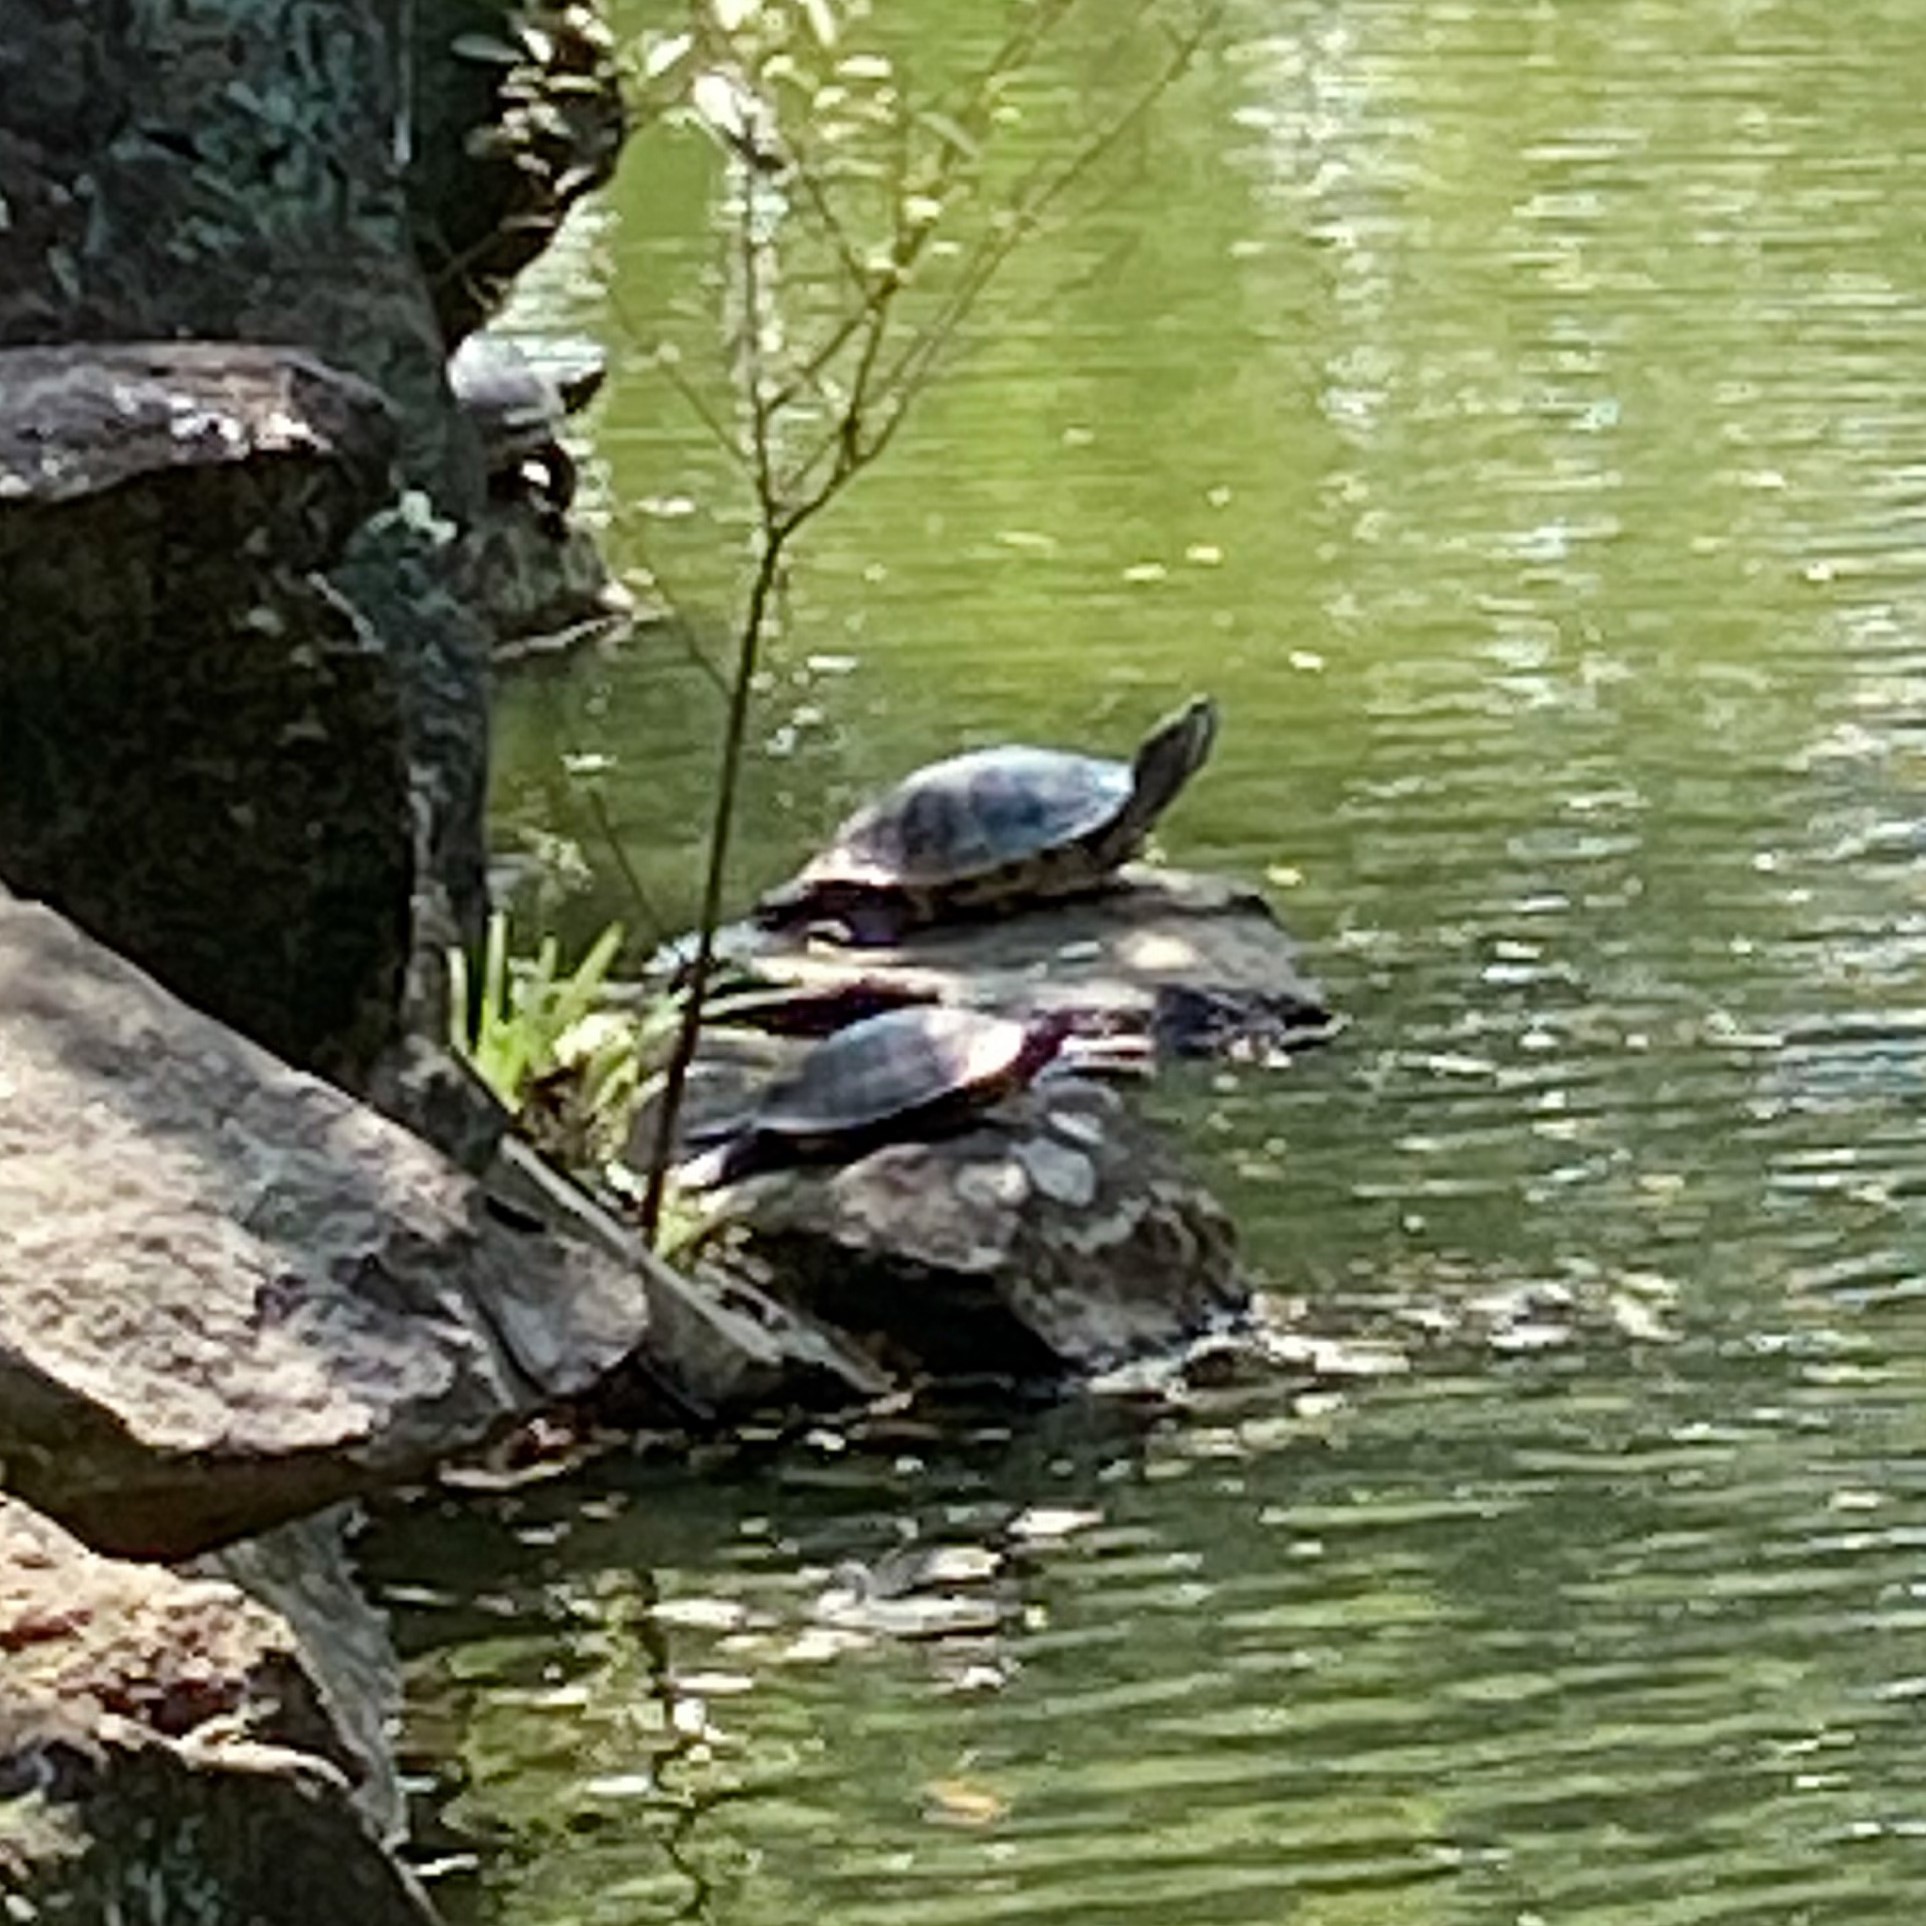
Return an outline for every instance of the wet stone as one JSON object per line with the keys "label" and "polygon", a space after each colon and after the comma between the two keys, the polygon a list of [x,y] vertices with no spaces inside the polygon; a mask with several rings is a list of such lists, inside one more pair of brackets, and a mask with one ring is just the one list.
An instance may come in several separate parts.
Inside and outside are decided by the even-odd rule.
{"label": "wet stone", "polygon": [[[751,1180],[718,1194],[713,1207],[732,1230],[736,1259],[811,1319],[840,1329],[893,1369],[1046,1377],[1098,1369],[1130,1357],[1172,1348],[1239,1313],[1248,1297],[1227,1213],[1181,1165],[1166,1140],[1101,1086],[1060,1077],[1000,1103],[966,1131],[928,1141],[892,1144],[840,1167],[803,1167]],[[1064,1120],[1091,1142],[1088,1151],[1070,1149],[1058,1139]]]}
{"label": "wet stone", "polygon": [[1095,1165],[1089,1157],[1040,1135],[1024,1141],[1018,1148],[1018,1158],[1038,1192],[1058,1203],[1076,1207],[1088,1205],[1096,1199],[1098,1185]]}

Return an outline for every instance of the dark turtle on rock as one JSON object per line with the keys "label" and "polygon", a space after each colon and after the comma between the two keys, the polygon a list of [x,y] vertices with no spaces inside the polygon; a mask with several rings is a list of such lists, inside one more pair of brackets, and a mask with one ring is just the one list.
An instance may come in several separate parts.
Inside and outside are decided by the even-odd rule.
{"label": "dark turtle on rock", "polygon": [[747,1125],[713,1150],[683,1166],[680,1180],[691,1189],[732,1182],[760,1170],[819,1159],[849,1159],[885,1143],[953,1127],[1029,1082],[1056,1056],[1071,1026],[1068,1016],[1051,1012],[1026,1023],[959,1008],[919,1005],[868,1017],[828,1036],[764,1090]]}
{"label": "dark turtle on rock", "polygon": [[760,898],[754,919],[768,928],[834,926],[855,942],[891,942],[917,926],[1028,901],[1076,894],[1099,886],[1141,847],[1152,825],[1208,756],[1216,735],[1217,711],[1209,698],[1198,698],[1156,725],[1129,762],[1014,744],[967,753],[922,768],[845,820],[830,842],[794,879]]}
{"label": "dark turtle on rock", "polygon": [[571,505],[576,487],[576,464],[559,439],[563,418],[582,407],[599,387],[606,368],[592,344],[527,340],[481,330],[466,337],[447,362],[447,376],[454,399],[478,431],[491,492],[505,499],[530,498],[551,518],[559,519]]}

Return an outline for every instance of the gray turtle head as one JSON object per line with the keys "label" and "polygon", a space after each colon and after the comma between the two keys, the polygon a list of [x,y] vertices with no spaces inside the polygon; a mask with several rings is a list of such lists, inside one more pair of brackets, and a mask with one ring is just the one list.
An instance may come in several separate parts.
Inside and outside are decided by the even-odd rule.
{"label": "gray turtle head", "polygon": [[1140,823],[1146,825],[1166,807],[1208,757],[1215,742],[1219,714],[1212,698],[1200,696],[1160,722],[1145,739],[1134,757],[1132,813]]}

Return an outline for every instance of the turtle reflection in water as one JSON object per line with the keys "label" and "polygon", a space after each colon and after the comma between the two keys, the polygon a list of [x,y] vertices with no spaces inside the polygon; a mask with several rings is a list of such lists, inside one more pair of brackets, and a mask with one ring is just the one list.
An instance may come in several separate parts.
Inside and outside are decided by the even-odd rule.
{"label": "turtle reflection in water", "polygon": [[921,769],[844,821],[827,847],[793,879],[760,899],[754,918],[769,929],[831,925],[856,943],[889,943],[917,927],[957,916],[1083,892],[1101,886],[1116,868],[1139,851],[1152,825],[1209,755],[1218,725],[1215,704],[1201,697],[1156,725],[1129,763],[1015,744],[963,754]]}
{"label": "turtle reflection in water", "polygon": [[816,1044],[792,1071],[767,1086],[746,1125],[726,1141],[682,1167],[681,1182],[689,1188],[729,1184],[755,1172],[807,1161],[852,1158],[889,1141],[930,1135],[958,1124],[1028,1083],[1056,1057],[1071,1027],[1068,1016],[1050,1012],[1025,1023],[964,1009],[918,1006],[889,1011],[852,1024]]}

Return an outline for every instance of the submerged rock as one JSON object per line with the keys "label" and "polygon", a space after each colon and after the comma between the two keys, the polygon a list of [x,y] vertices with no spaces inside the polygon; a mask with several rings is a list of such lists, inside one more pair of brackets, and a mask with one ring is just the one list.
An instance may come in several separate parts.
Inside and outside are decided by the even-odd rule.
{"label": "submerged rock", "polygon": [[895,1143],[836,1169],[804,1168],[752,1180],[721,1193],[717,1209],[737,1229],[734,1256],[754,1279],[816,1320],[846,1332],[880,1361],[899,1371],[1039,1377],[1100,1369],[1129,1357],[1168,1349],[1242,1310],[1248,1295],[1229,1218],[1150,1127],[1131,1116],[1119,1096],[1098,1084],[1050,1079],[994,1108],[971,1130],[926,1142]]}
{"label": "submerged rock", "polygon": [[418,1888],[387,1851],[356,1794],[379,1769],[334,1715],[305,1648],[285,1621],[229,1584],[99,1557],[19,1502],[0,1498],[0,1650],[6,1653],[6,1692],[0,1700],[0,1886],[9,1918],[299,1922],[352,1918],[369,1926],[432,1926],[433,1915]]}
{"label": "submerged rock", "polygon": [[388,1480],[413,1476],[547,1402],[584,1390],[636,1350],[648,1328],[647,1297],[638,1274],[492,1204],[486,1192],[412,1135],[196,1013],[48,911],[0,896],[0,1455],[10,1487],[106,1550],[180,1557]]}
{"label": "submerged rock", "polygon": [[836,1565],[810,1610],[815,1624],[866,1639],[917,1641],[985,1637],[1020,1619],[1022,1606],[1013,1586],[999,1583],[1005,1563],[1001,1555],[981,1546],[912,1545],[870,1561],[847,1559]]}

